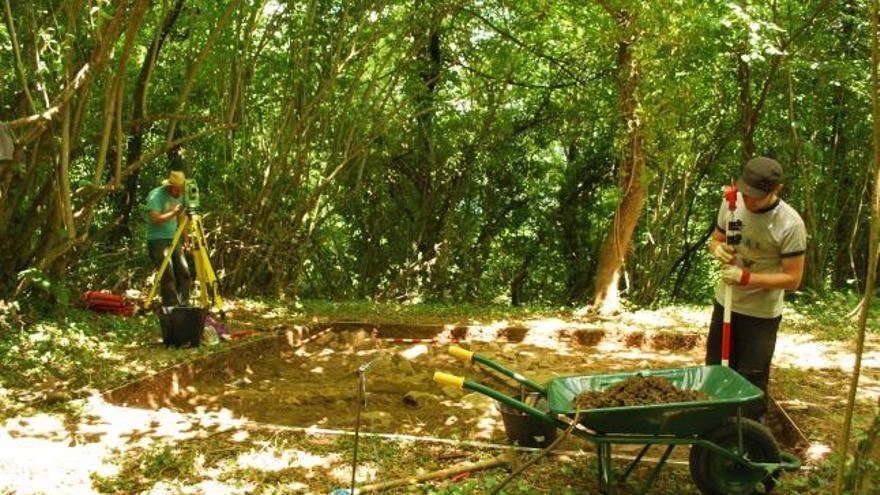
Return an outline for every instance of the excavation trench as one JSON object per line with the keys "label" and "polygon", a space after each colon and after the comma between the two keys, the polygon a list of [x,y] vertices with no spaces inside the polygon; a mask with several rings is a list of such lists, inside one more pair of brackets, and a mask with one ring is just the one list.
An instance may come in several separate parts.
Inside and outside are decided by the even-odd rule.
{"label": "excavation trench", "polygon": [[[640,332],[615,332],[594,328],[556,328],[551,331],[514,326],[484,327],[421,325],[375,325],[353,322],[294,328],[222,350],[198,360],[167,369],[152,376],[105,393],[107,400],[118,405],[155,409],[164,407],[183,412],[230,411],[233,415],[259,424],[328,429],[354,429],[357,409],[358,368],[365,363],[374,362],[365,375],[366,400],[361,413],[361,431],[503,443],[506,438],[500,412],[494,400],[477,393],[440,387],[431,380],[436,369],[463,375],[513,395],[519,394],[518,385],[502,381],[478,366],[461,364],[446,352],[452,343],[483,353],[540,383],[556,376],[612,373],[617,371],[683,367],[701,364],[705,340],[699,335],[674,331]],[[796,436],[779,421],[771,421],[778,439],[785,449],[795,447]],[[570,441],[569,448],[578,448],[577,441]]]}

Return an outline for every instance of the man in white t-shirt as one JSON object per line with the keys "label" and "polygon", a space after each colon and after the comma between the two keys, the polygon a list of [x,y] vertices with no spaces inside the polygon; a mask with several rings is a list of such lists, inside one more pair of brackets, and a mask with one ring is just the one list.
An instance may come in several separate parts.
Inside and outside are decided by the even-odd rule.
{"label": "man in white t-shirt", "polygon": [[747,162],[737,183],[737,197],[734,218],[741,226],[741,242],[733,248],[726,244],[729,213],[727,202],[723,201],[717,217],[716,227],[708,244],[709,252],[723,264],[721,279],[716,287],[714,308],[707,345],[706,364],[720,364],[725,284],[731,286],[733,291],[730,352],[730,365],[746,378],[765,392],[765,401],[761,407],[746,413],[750,416],[762,419],[767,407],[767,387],[778,327],[781,320],[784,291],[799,288],[803,272],[806,246],[806,229],[803,221],[796,211],[779,197],[783,172],[782,166],[774,160],[766,157],[756,157]]}

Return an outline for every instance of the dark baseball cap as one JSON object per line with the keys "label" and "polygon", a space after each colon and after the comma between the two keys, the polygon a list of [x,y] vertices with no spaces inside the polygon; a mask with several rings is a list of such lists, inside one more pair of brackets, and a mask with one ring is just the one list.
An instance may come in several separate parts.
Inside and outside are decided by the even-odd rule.
{"label": "dark baseball cap", "polygon": [[783,170],[781,165],[776,161],[770,158],[764,157],[756,157],[749,160],[743,168],[741,177],[736,181],[736,186],[739,191],[746,195],[757,198],[765,198],[780,183],[783,175]]}

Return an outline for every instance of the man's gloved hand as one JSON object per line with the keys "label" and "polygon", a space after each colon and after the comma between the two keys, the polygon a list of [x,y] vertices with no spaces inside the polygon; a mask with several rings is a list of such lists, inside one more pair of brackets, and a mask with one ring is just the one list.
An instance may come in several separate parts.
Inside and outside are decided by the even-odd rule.
{"label": "man's gloved hand", "polygon": [[725,265],[722,269],[721,275],[724,282],[730,285],[736,285],[745,286],[749,284],[751,275],[749,271],[744,270],[737,266],[733,265]]}
{"label": "man's gloved hand", "polygon": [[722,242],[718,242],[715,248],[712,252],[713,256],[724,264],[728,264],[732,261],[734,257],[736,252],[734,248]]}

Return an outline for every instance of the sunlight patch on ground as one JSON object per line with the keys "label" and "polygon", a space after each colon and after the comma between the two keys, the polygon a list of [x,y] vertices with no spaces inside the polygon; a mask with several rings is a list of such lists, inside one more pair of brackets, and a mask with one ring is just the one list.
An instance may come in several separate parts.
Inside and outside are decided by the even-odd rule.
{"label": "sunlight patch on ground", "polygon": [[550,318],[551,319],[531,320],[524,321],[525,326],[527,327],[532,331],[548,333],[549,332],[553,332],[572,327],[571,323],[565,321],[560,319]]}
{"label": "sunlight patch on ground", "polygon": [[637,311],[635,312],[626,314],[623,321],[643,326],[648,326],[669,327],[675,325],[676,321],[668,316],[660,314],[654,311]]}
{"label": "sunlight patch on ground", "polygon": [[[378,481],[380,471],[376,466],[371,463],[359,463],[357,467],[356,478],[356,485],[359,485]],[[344,464],[334,467],[330,472],[331,477],[344,486],[350,486],[352,473],[351,464]]]}
{"label": "sunlight patch on ground", "polygon": [[92,444],[73,447],[68,443],[41,438],[14,438],[3,430],[0,435],[0,492],[21,494],[34,493],[91,493],[91,484],[90,473],[95,472],[113,474],[115,470],[102,460],[104,450],[100,445]]}
{"label": "sunlight patch on ground", "polygon": [[619,342],[614,340],[608,339],[603,339],[596,347],[599,352],[606,353],[615,353],[620,352],[625,350],[625,347]]}
{"label": "sunlight patch on ground", "polygon": [[640,310],[623,313],[619,321],[625,325],[636,325],[649,328],[687,327],[704,329],[708,327],[711,314],[706,307],[683,307],[673,306],[654,310]]}
{"label": "sunlight patch on ground", "polygon": [[500,331],[508,327],[508,321],[499,321],[488,325],[472,326],[468,327],[467,335],[469,340],[494,341],[498,339]]}
{"label": "sunlight patch on ground", "polygon": [[240,495],[253,493],[257,485],[250,483],[246,483],[241,486],[234,486],[214,480],[206,480],[192,486],[185,486],[178,482],[160,481],[154,485],[151,489],[143,493],[150,495],[206,494],[217,495]]}
{"label": "sunlight patch on ground", "polygon": [[546,319],[540,319],[528,320],[523,323],[527,330],[522,340],[522,344],[527,344],[542,348],[559,349],[558,333],[562,332],[570,332],[592,330],[599,330],[600,327],[591,323],[576,323],[555,318],[550,318]]}
{"label": "sunlight patch on ground", "polygon": [[475,420],[474,426],[475,426],[473,437],[475,439],[486,440],[490,439],[498,423],[498,411],[495,400],[479,393],[470,393],[461,398],[460,405],[461,409],[472,409],[482,412]]}
{"label": "sunlight patch on ground", "polygon": [[285,317],[289,315],[287,308],[283,306],[274,306],[271,310],[262,315],[261,318],[266,319],[274,319],[281,318]]}
{"label": "sunlight patch on ground", "polygon": [[859,396],[864,398],[872,402],[878,402],[878,398],[880,398],[880,381],[872,379],[868,376],[861,374],[859,382]]}
{"label": "sunlight patch on ground", "polygon": [[339,460],[339,456],[335,454],[324,456],[315,455],[304,451],[291,449],[278,452],[267,450],[246,452],[238,456],[236,462],[240,468],[265,471],[278,471],[292,467],[300,467],[304,469],[309,470],[322,466],[328,465]]}
{"label": "sunlight patch on ground", "polygon": [[[780,334],[777,339],[776,350],[774,356],[774,365],[782,367],[792,367],[808,369],[839,369],[845,371],[851,371],[855,362],[854,352],[850,345],[845,343],[816,341],[810,336],[798,334]],[[880,351],[864,351],[862,358],[862,367],[867,368],[880,368]]]}
{"label": "sunlight patch on ground", "polygon": [[[199,414],[182,414],[163,409],[156,411],[119,407],[107,403],[98,395],[83,402],[82,416],[73,423],[58,414],[44,414],[8,420],[0,426],[0,493],[10,490],[20,495],[42,493],[93,493],[91,473],[109,476],[117,471],[115,450],[136,446],[147,447],[159,441],[181,441],[241,426],[242,422],[234,419],[228,410]],[[183,493],[178,488],[168,493]],[[219,489],[214,493],[225,493]]]}

